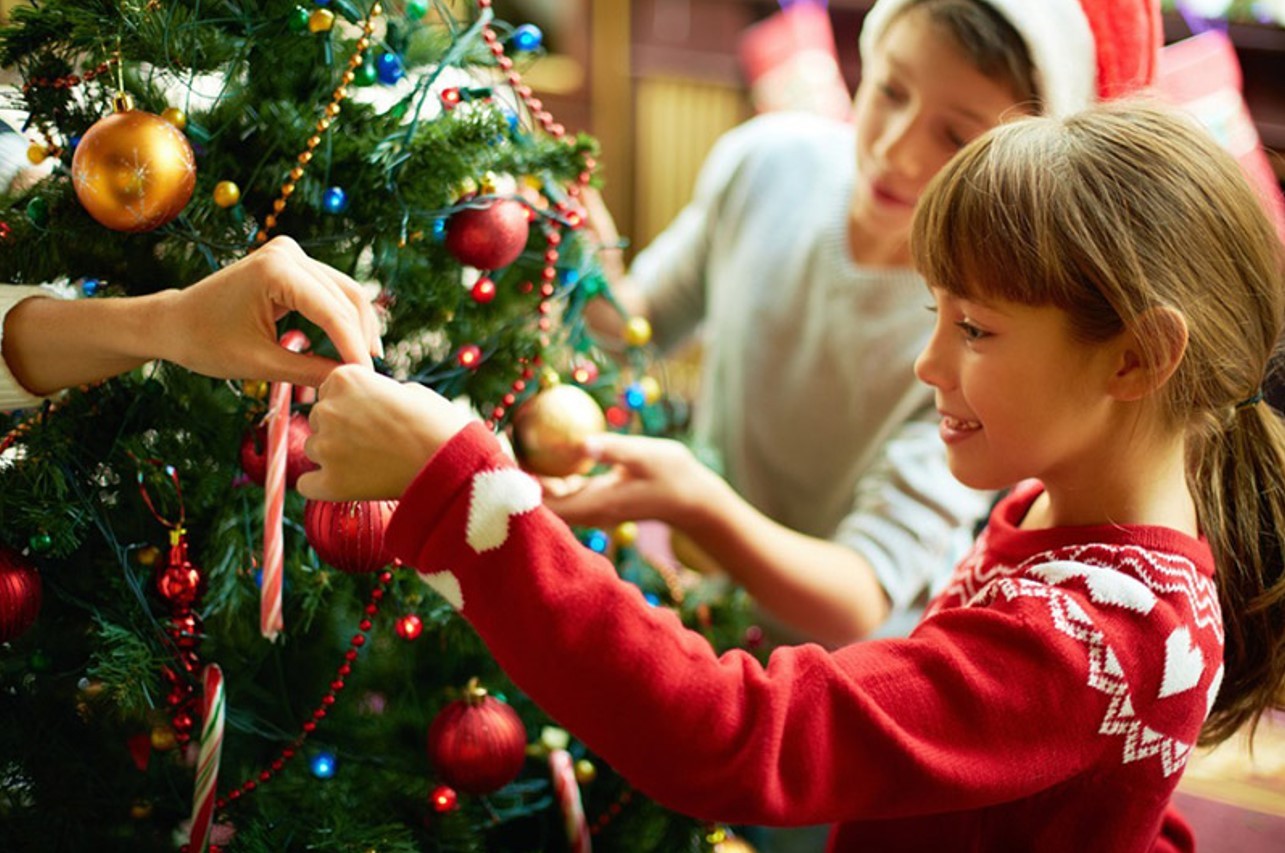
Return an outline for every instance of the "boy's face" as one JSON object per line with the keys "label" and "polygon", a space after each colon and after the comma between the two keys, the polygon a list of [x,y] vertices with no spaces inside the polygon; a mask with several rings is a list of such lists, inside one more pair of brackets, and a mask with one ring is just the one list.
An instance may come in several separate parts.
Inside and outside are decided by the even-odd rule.
{"label": "boy's face", "polygon": [[1006,118],[1025,114],[1010,87],[980,73],[946,31],[931,22],[925,13],[911,9],[894,20],[869,57],[855,98],[854,111],[857,147],[857,177],[851,208],[854,227],[877,237],[907,240],[915,204],[931,178],[965,144]]}

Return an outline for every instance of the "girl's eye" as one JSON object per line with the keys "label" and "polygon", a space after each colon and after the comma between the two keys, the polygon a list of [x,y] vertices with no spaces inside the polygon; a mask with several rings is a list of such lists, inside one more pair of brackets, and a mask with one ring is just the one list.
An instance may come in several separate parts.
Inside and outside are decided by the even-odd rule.
{"label": "girl's eye", "polygon": [[989,336],[989,333],[976,326],[967,320],[961,320],[954,323],[960,330],[966,340],[973,341],[979,340]]}

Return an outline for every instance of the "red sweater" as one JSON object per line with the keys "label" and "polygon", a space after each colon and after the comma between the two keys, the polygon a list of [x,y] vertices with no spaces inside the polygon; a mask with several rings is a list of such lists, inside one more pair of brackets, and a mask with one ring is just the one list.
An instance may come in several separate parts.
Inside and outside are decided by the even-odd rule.
{"label": "red sweater", "polygon": [[703,819],[761,825],[835,824],[833,850],[1000,850],[1083,851],[1175,849],[1160,833],[1165,810],[1222,677],[1222,626],[1207,544],[1164,528],[1110,526],[1027,531],[1016,529],[1040,486],[1026,483],[996,508],[988,529],[910,638],[858,643],[831,653],[816,645],[779,648],[765,667],[740,650],[717,655],[702,636],[685,629],[671,611],[649,605],[636,588],[618,579],[610,563],[581,545],[559,519],[540,505],[539,487],[509,460],[483,426],[474,424],[437,452],[405,494],[387,535],[392,548],[474,625],[501,666],[532,699],[643,792],[672,809]]}

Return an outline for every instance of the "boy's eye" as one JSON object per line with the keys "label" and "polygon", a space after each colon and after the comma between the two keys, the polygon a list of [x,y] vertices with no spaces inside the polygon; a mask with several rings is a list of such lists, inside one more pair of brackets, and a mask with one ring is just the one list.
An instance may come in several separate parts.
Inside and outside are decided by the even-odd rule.
{"label": "boy's eye", "polygon": [[961,331],[965,339],[972,341],[979,340],[988,336],[989,333],[976,326],[967,320],[961,320],[954,323]]}
{"label": "boy's eye", "polygon": [[901,90],[886,82],[878,84],[878,90],[881,95],[895,102],[903,101],[905,97]]}

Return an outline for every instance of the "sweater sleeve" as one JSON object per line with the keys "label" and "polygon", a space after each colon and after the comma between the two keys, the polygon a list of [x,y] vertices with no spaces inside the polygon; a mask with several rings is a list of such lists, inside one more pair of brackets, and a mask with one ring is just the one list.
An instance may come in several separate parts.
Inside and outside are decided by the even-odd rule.
{"label": "sweater sleeve", "polygon": [[1067,696],[1084,685],[1085,655],[1074,642],[1032,629],[1022,603],[981,611],[963,608],[939,615],[910,638],[854,645],[830,654],[815,644],[777,649],[766,667],[739,649],[718,656],[702,636],[683,627],[673,612],[648,605],[638,590],[617,577],[610,563],[582,546],[556,516],[541,507],[539,486],[510,462],[483,426],[474,424],[440,449],[406,492],[389,528],[388,544],[472,623],[504,670],[532,699],[643,792],[664,805],[705,820],[782,825],[900,816],[977,807],[1048,788],[1091,764],[1103,702]]}
{"label": "sweater sleeve", "polygon": [[877,463],[859,480],[852,510],[840,523],[832,539],[858,551],[868,561],[896,611],[924,602],[942,586],[973,541],[975,526],[985,518],[995,493],[977,491],[961,484],[949,470],[944,447],[938,435],[936,412],[928,410],[903,423],[884,445]]}
{"label": "sweater sleeve", "polygon": [[48,398],[30,392],[17,381],[3,357],[3,342],[4,326],[7,315],[16,305],[28,298],[35,297],[47,297],[57,295],[51,290],[42,286],[0,285],[0,411],[9,411],[38,406]]}

